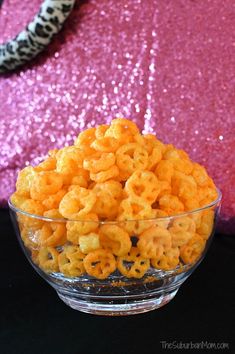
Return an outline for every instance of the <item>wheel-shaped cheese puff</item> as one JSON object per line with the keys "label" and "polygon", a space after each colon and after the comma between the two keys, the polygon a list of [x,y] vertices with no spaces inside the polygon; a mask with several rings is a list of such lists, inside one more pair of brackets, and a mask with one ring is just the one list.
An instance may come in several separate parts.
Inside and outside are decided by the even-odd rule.
{"label": "wheel-shaped cheese puff", "polygon": [[158,147],[154,147],[150,155],[149,154],[148,163],[148,167],[147,165],[148,170],[153,171],[154,171],[154,170],[159,162],[161,161],[162,157],[162,153],[160,148]]}
{"label": "wheel-shaped cheese puff", "polygon": [[199,227],[197,227],[197,233],[205,240],[207,240],[210,236],[213,230],[214,225],[215,221],[215,212],[212,210],[204,210],[202,213],[201,217],[201,221]]}
{"label": "wheel-shaped cheese puff", "polygon": [[127,195],[131,197],[134,196],[140,197],[146,201],[146,202],[151,204],[154,203],[160,191],[160,185],[157,178],[153,172],[144,170],[137,170],[130,176],[126,182],[124,190],[126,191]]}
{"label": "wheel-shaped cheese puff", "polygon": [[77,172],[79,168],[82,168],[84,155],[81,149],[80,149],[76,146],[70,146],[60,149],[56,156],[57,160],[57,162],[56,171],[63,174],[78,174],[75,172]]}
{"label": "wheel-shaped cheese puff", "polygon": [[106,250],[100,249],[89,253],[84,259],[84,266],[86,271],[89,275],[99,279],[105,279],[112,273],[116,270],[116,262],[115,258],[112,253]]}
{"label": "wheel-shaped cheese puff", "polygon": [[98,228],[99,224],[99,220],[97,215],[93,213],[89,213],[83,216],[82,215],[82,220],[74,221],[68,221],[66,225],[67,231],[67,240],[76,245],[80,244],[79,243],[79,238],[81,235],[85,235],[95,231]]}
{"label": "wheel-shaped cheese puff", "polygon": [[127,231],[130,236],[135,236],[139,235],[145,230],[149,228],[154,225],[154,221],[152,220],[128,220],[126,221],[121,221],[119,225],[124,229]]}
{"label": "wheel-shaped cheese puff", "polygon": [[184,200],[193,199],[197,196],[197,185],[193,177],[192,176],[188,176],[183,173],[179,172],[175,172],[173,177],[172,178],[172,193],[180,198]]}
{"label": "wheel-shaped cheese puff", "polygon": [[18,194],[23,196],[28,197],[30,196],[30,189],[32,185],[34,178],[36,175],[35,169],[31,166],[28,166],[21,170],[18,175],[16,185],[16,190]]}
{"label": "wheel-shaped cheese puff", "polygon": [[108,169],[107,170],[96,173],[90,173],[90,179],[98,183],[102,183],[108,180],[113,179],[119,175],[119,170],[117,166],[115,164]]}
{"label": "wheel-shaped cheese puff", "polygon": [[37,191],[34,185],[31,187],[30,194],[30,198],[33,200],[42,202],[44,200],[48,198],[48,194],[45,194]]}
{"label": "wheel-shaped cheese puff", "polygon": [[96,128],[90,128],[83,131],[81,132],[75,140],[74,145],[79,147],[84,152],[85,156],[86,156],[94,152],[94,149],[92,148],[91,147],[92,142],[96,139],[95,132],[96,134]]}
{"label": "wheel-shaped cheese puff", "polygon": [[98,153],[100,152],[97,153],[89,156],[84,159],[83,164],[84,169],[88,170],[92,173],[97,173],[99,172],[108,170],[109,168],[115,164],[115,157],[114,153]]}
{"label": "wheel-shaped cheese puff", "polygon": [[120,145],[120,142],[116,139],[112,137],[106,136],[102,137],[104,138],[94,140],[91,146],[94,150],[101,152],[107,152],[109,153],[117,151]]}
{"label": "wheel-shaped cheese puff", "polygon": [[162,256],[157,259],[153,259],[151,260],[151,264],[154,268],[168,271],[171,270],[175,269],[176,267],[179,263],[179,257],[180,253],[179,248],[170,248],[169,250],[164,252]]}
{"label": "wheel-shaped cheese puff", "polygon": [[52,247],[64,245],[67,240],[66,237],[66,227],[64,222],[59,223],[57,222],[45,222],[39,233],[39,241],[42,246],[52,246]]}
{"label": "wheel-shaped cheese puff", "polygon": [[161,160],[157,165],[156,169],[154,171],[158,179],[162,181],[166,181],[170,183],[173,175],[174,173],[174,168],[173,163],[169,160]]}
{"label": "wheel-shaped cheese puff", "polygon": [[193,219],[188,216],[181,216],[183,217],[178,217],[174,219],[172,225],[169,229],[170,232],[172,236],[172,243],[173,247],[179,247],[187,243],[194,235],[196,231],[196,225]]}
{"label": "wheel-shaped cheese puff", "polygon": [[198,212],[194,212],[190,214],[190,216],[193,220],[195,222],[196,228],[197,230],[200,227],[201,223],[202,216],[202,212],[200,211],[196,211]]}
{"label": "wheel-shaped cheese puff", "polygon": [[159,200],[159,205],[160,209],[164,210],[168,215],[173,215],[184,211],[184,206],[177,196],[167,194],[167,195],[162,196]]}
{"label": "wheel-shaped cheese puff", "polygon": [[171,184],[169,182],[165,181],[161,181],[159,180],[158,182],[160,190],[160,191],[157,197],[157,201],[161,199],[160,198],[164,196],[165,195],[170,195],[171,193]]}
{"label": "wheel-shaped cheese puff", "polygon": [[155,142],[157,140],[155,136],[152,134],[143,134],[143,135],[139,134],[140,136],[140,138],[138,137],[135,139],[136,142],[145,147],[145,148],[149,155],[150,154],[152,153],[154,147],[156,147]]}
{"label": "wheel-shaped cheese puff", "polygon": [[100,238],[98,233],[89,233],[89,234],[81,236],[79,236],[79,245],[81,250],[84,254],[88,254],[88,253],[97,249],[101,248],[100,242]]}
{"label": "wheel-shaped cheese puff", "polygon": [[122,118],[112,119],[111,125],[107,131],[106,130],[105,136],[109,136],[113,137],[122,143],[129,141],[131,141],[132,137],[139,133],[139,130],[135,123],[129,120]]}
{"label": "wheel-shaped cheese puff", "polygon": [[43,216],[48,218],[51,219],[63,219],[63,216],[60,214],[59,209],[50,209],[52,210],[48,210],[43,213]]}
{"label": "wheel-shaped cheese puff", "polygon": [[89,177],[89,173],[83,169],[79,169],[76,176],[73,176],[71,182],[71,186],[73,185],[77,185],[84,188],[87,188]]}
{"label": "wheel-shaped cheese puff", "polygon": [[171,230],[180,231],[187,231],[193,234],[196,232],[196,226],[194,220],[188,216],[181,216],[174,218],[174,219],[172,223]]}
{"label": "wheel-shaped cheese puff", "polygon": [[204,206],[208,205],[216,200],[218,196],[216,189],[209,187],[199,187],[198,190],[198,198],[200,206]]}
{"label": "wheel-shaped cheese puff", "polygon": [[[137,134],[133,136],[133,142],[136,143],[144,148],[147,152],[149,156],[149,162],[147,168],[149,170],[150,170],[154,171],[154,167],[155,169],[157,163],[162,159],[162,155],[165,150],[164,144],[157,139],[154,135],[150,134],[145,135]],[[127,143],[127,141],[124,142]]]}
{"label": "wheel-shaped cheese puff", "polygon": [[51,171],[56,169],[56,165],[57,161],[55,157],[50,156],[47,158],[35,167],[35,171],[39,172],[42,171]]}
{"label": "wheel-shaped cheese puff", "polygon": [[83,260],[85,256],[81,251],[78,246],[74,246],[68,245],[70,246],[65,246],[63,250],[58,257],[58,261],[59,267],[60,272],[69,277],[76,277],[80,276],[84,274],[85,270],[83,263]]}
{"label": "wheel-shaped cheese puff", "polygon": [[59,210],[62,216],[69,219],[72,219],[77,220],[75,219],[81,220],[82,217],[90,212],[94,205],[96,200],[96,196],[94,192],[91,190],[86,189],[78,186],[75,186],[72,190],[67,193],[62,199],[59,206]]}
{"label": "wheel-shaped cheese puff", "polygon": [[177,159],[172,159],[171,161],[173,162],[174,168],[175,170],[183,173],[187,175],[190,175],[192,171],[193,167],[193,166],[192,162],[188,159],[183,159],[179,158]]}
{"label": "wheel-shaped cheese puff", "polygon": [[58,257],[59,253],[58,252],[55,248],[51,247],[41,247],[38,254],[38,261],[40,268],[41,268],[45,271],[50,273],[51,272],[58,272],[59,270],[58,261]]}
{"label": "wheel-shaped cheese puff", "polygon": [[189,240],[189,242],[185,245],[180,248],[180,257],[183,261],[186,264],[190,264],[195,262],[201,255],[205,247],[206,242],[204,241],[202,237],[197,234],[195,234],[195,236]]}
{"label": "wheel-shaped cheese puff", "polygon": [[193,163],[193,168],[192,175],[198,186],[203,187],[207,186],[209,181],[209,177],[207,173],[205,168],[197,163]]}
{"label": "wheel-shaped cheese puff", "polygon": [[192,172],[193,168],[193,165],[188,156],[183,150],[172,148],[172,146],[170,146],[170,148],[166,150],[163,156],[163,157],[165,160],[169,160],[173,163],[174,169],[187,175],[188,175]]}
{"label": "wheel-shaped cheese puff", "polygon": [[145,230],[139,237],[139,242],[138,240],[137,246],[141,253],[141,255],[145,258],[151,258],[153,259],[158,258],[162,256],[164,252],[170,249],[172,245],[170,232],[164,228],[162,228],[158,226],[154,226],[149,229]]}
{"label": "wheel-shaped cheese puff", "polygon": [[128,197],[130,198],[123,199],[121,203],[120,204],[118,220],[120,221],[127,220],[150,219],[154,217],[154,212],[152,209],[150,204],[146,203],[147,202],[143,199],[139,197]]}
{"label": "wheel-shaped cheese puff", "polygon": [[75,173],[76,174],[61,174],[61,175],[63,179],[63,183],[65,186],[78,185],[82,187],[87,188],[87,186],[89,179],[89,172],[82,168],[78,168]]}
{"label": "wheel-shaped cheese puff", "polygon": [[112,195],[115,200],[119,200],[122,196],[122,192],[123,192],[121,183],[120,182],[111,180],[112,181],[107,181],[103,183],[97,183],[95,184],[91,187],[96,194],[97,195],[98,195],[100,191],[104,191]]}
{"label": "wheel-shaped cheese puff", "polygon": [[195,233],[193,233],[189,231],[182,230],[178,231],[173,228],[169,228],[169,232],[171,233],[172,241],[172,247],[180,247],[184,245],[193,237]]}
{"label": "wheel-shaped cheese puff", "polygon": [[107,181],[103,183],[97,183],[93,188],[93,190],[97,197],[96,202],[93,208],[93,210],[98,216],[102,218],[113,219],[117,216],[120,200],[122,193],[122,186],[119,182],[110,180],[112,181]]}
{"label": "wheel-shaped cheese puff", "polygon": [[60,202],[63,197],[67,192],[67,190],[63,189],[62,189],[57,192],[57,193],[47,196],[47,198],[42,201],[42,205],[48,210],[53,209],[58,209]]}
{"label": "wheel-shaped cheese puff", "polygon": [[118,149],[116,153],[116,163],[121,172],[124,172],[124,177],[127,176],[127,178],[134,172],[139,169],[145,170],[148,164],[148,155],[147,151],[143,147],[136,143],[127,143],[129,144],[125,144]]}
{"label": "wheel-shaped cheese puff", "polygon": [[125,230],[120,227],[116,225],[104,225],[100,227],[100,234],[101,244],[104,249],[108,249],[109,250],[116,256],[123,256],[129,252],[131,248],[131,241],[129,235]]}
{"label": "wheel-shaped cheese puff", "polygon": [[32,200],[33,199],[28,199],[23,203],[21,205],[21,209],[26,212],[30,214],[37,215],[43,215],[44,209],[43,205],[38,201]]}
{"label": "wheel-shaped cheese puff", "polygon": [[[33,215],[42,216],[44,212],[44,208],[40,202],[39,201],[35,201],[31,199],[27,199],[24,203],[21,204],[21,209],[26,212]],[[33,228],[31,229],[36,229],[40,228],[43,224],[43,221],[37,218],[34,218],[30,216],[18,214],[19,223],[24,225],[25,226]]]}
{"label": "wheel-shaped cheese puff", "polygon": [[16,207],[19,208],[21,208],[21,205],[29,198],[25,196],[23,196],[21,195],[16,192],[12,194],[10,198],[11,203]]}
{"label": "wheel-shaped cheese puff", "polygon": [[157,139],[155,135],[151,134],[145,134],[147,135],[142,135],[144,142],[145,149],[147,150],[148,154],[151,154],[153,150],[153,148],[158,147],[161,151],[162,155],[165,151],[165,146],[162,142]]}
{"label": "wheel-shaped cheese puff", "polygon": [[149,259],[147,259],[141,256],[140,252],[136,247],[132,247],[130,251],[127,255],[120,257],[118,257],[117,262],[117,267],[121,274],[127,277],[128,278],[137,278],[139,279],[143,277],[149,268],[150,267],[150,263]]}
{"label": "wheel-shaped cheese puff", "polygon": [[31,198],[39,201],[45,199],[45,194],[46,196],[57,193],[62,187],[63,183],[63,179],[61,175],[59,173],[52,171],[43,171],[45,172],[40,172],[34,177],[33,184],[31,187],[30,192]]}

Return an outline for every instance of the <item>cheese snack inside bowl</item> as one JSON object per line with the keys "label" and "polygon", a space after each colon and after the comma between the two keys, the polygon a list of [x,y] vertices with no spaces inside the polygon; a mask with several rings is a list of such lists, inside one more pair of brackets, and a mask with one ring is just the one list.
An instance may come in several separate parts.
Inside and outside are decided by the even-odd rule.
{"label": "cheese snack inside bowl", "polygon": [[80,133],[72,146],[50,151],[47,158],[37,166],[28,166],[19,173],[16,185],[16,190],[9,201],[11,215],[19,241],[27,258],[36,270],[57,292],[60,298],[69,306],[80,311],[104,315],[122,315],[135,314],[152,310],[162,306],[173,298],[181,285],[199,264],[205,255],[212,239],[220,207],[221,195],[204,167],[192,161],[186,152],[160,141],[152,134],[142,135],[134,122],[121,118],[116,118],[110,124],[88,129]]}

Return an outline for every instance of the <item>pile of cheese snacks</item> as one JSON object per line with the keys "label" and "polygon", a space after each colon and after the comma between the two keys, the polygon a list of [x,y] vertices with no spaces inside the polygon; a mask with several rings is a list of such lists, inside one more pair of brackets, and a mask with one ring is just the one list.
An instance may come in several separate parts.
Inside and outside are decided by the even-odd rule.
{"label": "pile of cheese snacks", "polygon": [[60,272],[69,277],[78,277],[84,274],[100,279],[105,279],[114,272],[118,271],[127,278],[142,278],[149,268],[153,268],[167,271],[174,269],[179,265],[194,263],[200,256],[213,229],[215,213],[212,206],[201,210],[218,198],[216,187],[203,166],[192,161],[184,151],[163,143],[151,134],[141,134],[134,122],[121,118],[113,119],[110,125],[103,125],[88,129],[80,133],[72,146],[50,151],[47,158],[36,167],[28,166],[19,173],[16,185],[16,191],[11,197],[11,203],[19,210],[17,214],[22,240],[31,253],[33,261],[46,272]]}

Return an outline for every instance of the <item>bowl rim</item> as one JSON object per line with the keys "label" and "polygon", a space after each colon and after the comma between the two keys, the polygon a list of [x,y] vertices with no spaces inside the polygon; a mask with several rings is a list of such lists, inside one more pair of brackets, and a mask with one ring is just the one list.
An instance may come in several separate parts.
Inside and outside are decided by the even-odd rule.
{"label": "bowl rim", "polygon": [[220,203],[222,198],[222,194],[220,190],[216,188],[218,195],[218,196],[215,200],[208,204],[199,208],[173,215],[168,216],[151,218],[145,219],[135,219],[117,220],[97,221],[81,219],[80,220],[76,219],[56,218],[47,217],[29,213],[13,205],[9,197],[8,201],[8,205],[10,209],[17,213],[19,213],[32,218],[42,220],[54,222],[69,222],[67,221],[77,222],[96,223],[100,225],[105,224],[103,225],[110,224],[120,224],[124,222],[140,222],[153,221],[151,222],[158,220],[162,221],[166,220],[170,220],[181,217],[189,215],[192,215],[197,213],[208,209]]}

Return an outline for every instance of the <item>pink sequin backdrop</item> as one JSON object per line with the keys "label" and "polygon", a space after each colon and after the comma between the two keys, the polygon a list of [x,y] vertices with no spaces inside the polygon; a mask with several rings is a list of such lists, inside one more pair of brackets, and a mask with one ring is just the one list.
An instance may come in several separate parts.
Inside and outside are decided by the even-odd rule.
{"label": "pink sequin backdrop", "polygon": [[[235,8],[234,0],[173,0],[92,0],[77,2],[63,29],[54,39],[48,49],[24,68],[0,78],[0,193],[2,206],[13,190],[17,171],[26,164],[38,162],[38,157],[43,157],[49,148],[58,147],[71,143],[80,130],[86,127],[109,121],[116,116],[124,116],[132,119],[146,132],[156,132],[157,136],[165,142],[172,142],[178,147],[186,149],[194,159],[205,165],[223,192],[224,196],[220,228],[224,233],[234,232],[235,220]],[[0,38],[2,42],[16,35],[38,10],[41,0],[33,0],[25,2],[18,0],[4,0],[0,15]]]}

